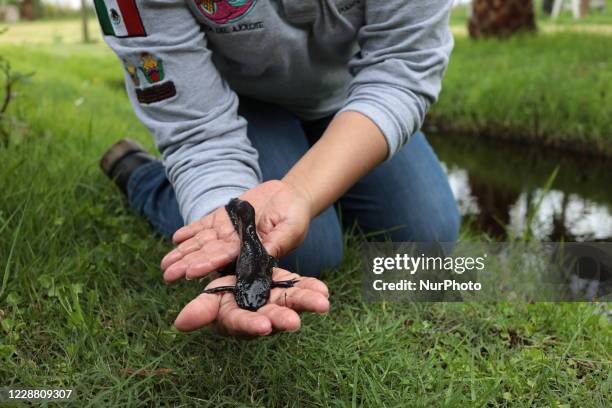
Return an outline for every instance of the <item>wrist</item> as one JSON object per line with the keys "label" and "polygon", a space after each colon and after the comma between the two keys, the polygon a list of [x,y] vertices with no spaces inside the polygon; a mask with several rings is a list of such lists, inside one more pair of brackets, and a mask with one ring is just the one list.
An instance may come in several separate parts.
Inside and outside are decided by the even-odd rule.
{"label": "wrist", "polygon": [[316,210],[313,195],[307,187],[305,182],[298,177],[290,173],[289,172],[281,181],[291,188],[306,208],[309,218],[312,219],[316,216]]}

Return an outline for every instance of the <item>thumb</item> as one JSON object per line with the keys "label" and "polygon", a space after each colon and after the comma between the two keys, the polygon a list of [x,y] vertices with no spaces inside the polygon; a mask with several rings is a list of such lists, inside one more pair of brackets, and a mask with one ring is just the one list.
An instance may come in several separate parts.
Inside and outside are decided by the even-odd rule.
{"label": "thumb", "polygon": [[288,224],[282,224],[275,227],[271,232],[266,235],[262,241],[265,248],[270,255],[276,258],[281,258],[299,246],[306,236],[306,232],[302,235],[295,228]]}
{"label": "thumb", "polygon": [[279,258],[285,255],[287,252],[284,248],[282,235],[275,231],[266,236],[266,238],[261,242],[269,255],[275,258]]}
{"label": "thumb", "polygon": [[[207,294],[203,293],[186,305],[175,320],[174,324],[177,329],[184,332],[189,331],[194,331],[215,321],[218,315],[220,306],[220,295],[214,294]],[[208,285],[205,289],[210,289],[221,286],[235,285],[235,277],[231,276],[226,276],[215,280]]]}
{"label": "thumb", "polygon": [[215,321],[219,310],[219,299],[218,295],[208,294],[200,294],[199,296],[186,305],[175,320],[174,325],[178,330],[183,332],[194,331]]}

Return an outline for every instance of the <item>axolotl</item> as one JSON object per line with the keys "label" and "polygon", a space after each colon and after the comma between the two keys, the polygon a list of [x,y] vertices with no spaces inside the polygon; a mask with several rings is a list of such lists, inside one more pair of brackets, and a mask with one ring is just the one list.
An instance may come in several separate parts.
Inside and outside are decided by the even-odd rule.
{"label": "axolotl", "polygon": [[245,310],[256,311],[269,301],[271,289],[276,288],[291,288],[299,281],[294,279],[285,281],[272,281],[273,268],[277,266],[277,260],[268,254],[261,242],[257,233],[255,218],[255,210],[249,202],[235,198],[228,203],[225,208],[234,227],[240,238],[240,250],[237,259],[221,272],[224,275],[235,274],[237,279],[236,286],[224,286],[206,290],[203,293],[212,294],[226,292],[233,292],[238,306]]}

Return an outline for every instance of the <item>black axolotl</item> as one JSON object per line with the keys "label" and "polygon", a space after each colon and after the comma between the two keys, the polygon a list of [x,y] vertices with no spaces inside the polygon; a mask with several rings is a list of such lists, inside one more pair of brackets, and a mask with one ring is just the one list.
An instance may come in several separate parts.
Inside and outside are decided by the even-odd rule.
{"label": "black axolotl", "polygon": [[236,260],[221,273],[225,275],[235,274],[237,279],[236,286],[226,286],[205,290],[204,293],[212,294],[223,292],[233,292],[237,303],[242,309],[256,311],[267,303],[270,297],[271,288],[291,288],[298,282],[297,280],[279,281],[272,281],[273,268],[277,266],[277,260],[268,254],[257,234],[255,219],[255,210],[249,202],[235,198],[228,203],[225,208],[240,238],[240,251]]}

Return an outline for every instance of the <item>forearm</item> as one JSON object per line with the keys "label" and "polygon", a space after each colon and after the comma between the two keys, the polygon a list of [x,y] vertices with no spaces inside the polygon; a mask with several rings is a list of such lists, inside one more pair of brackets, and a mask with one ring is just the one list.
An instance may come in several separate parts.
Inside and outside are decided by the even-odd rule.
{"label": "forearm", "polygon": [[111,25],[106,24],[116,10],[109,7],[117,2],[97,2],[105,40],[124,64],[127,92],[137,116],[155,137],[156,145],[162,155],[168,178],[174,189],[184,219],[188,224],[224,205],[233,197],[240,195],[262,182],[257,152],[247,138],[247,121],[238,115],[238,97],[225,82],[212,61],[212,53],[207,44],[208,39],[184,1],[139,1],[120,8],[139,16],[147,35],[138,32],[131,36],[116,36]]}
{"label": "forearm", "polygon": [[388,145],[381,131],[374,122],[367,117],[357,112],[343,112],[334,119],[327,130],[321,138],[288,173],[283,180],[301,192],[307,197],[311,207],[311,217],[313,218],[331,205],[359,180],[384,160],[388,155]]}

